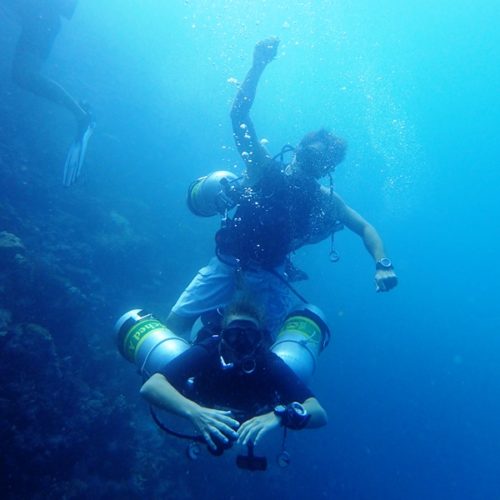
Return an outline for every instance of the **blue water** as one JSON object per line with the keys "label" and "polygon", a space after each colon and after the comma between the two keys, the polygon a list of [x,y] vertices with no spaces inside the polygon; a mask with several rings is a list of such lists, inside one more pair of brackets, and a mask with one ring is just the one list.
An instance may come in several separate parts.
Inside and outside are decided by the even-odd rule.
{"label": "blue water", "polygon": [[[233,79],[242,80],[250,64],[254,44],[272,34],[282,39],[277,58],[266,70],[251,114],[259,135],[269,140],[269,149],[277,154],[284,143],[297,143],[305,132],[325,125],[349,142],[348,156],[335,175],[336,191],[380,231],[401,283],[389,294],[375,294],[372,263],[358,238],[345,230],[335,238],[341,262],[330,264],[328,241],[299,251],[296,262],[310,274],[310,281],[300,286],[301,292],[325,311],[334,332],[334,340],[322,357],[313,388],[331,417],[327,428],[293,437],[291,467],[266,477],[243,474],[227,463],[206,460],[200,464],[184,461],[172,486],[197,497],[253,498],[253,494],[297,498],[382,499],[500,499],[500,324],[497,252],[500,236],[498,115],[500,111],[500,45],[498,5],[492,1],[403,2],[266,0],[160,1],[89,0],[80,3],[74,19],[63,26],[45,71],[74,94],[91,102],[97,121],[82,182],[68,191],[61,186],[62,164],[74,130],[69,114],[16,88],[9,79],[10,59],[18,32],[15,25],[0,17],[0,80],[3,144],[24,166],[9,185],[10,201],[27,221],[35,211],[48,214],[41,231],[51,231],[69,246],[99,243],[102,249],[88,265],[89,276],[117,287],[113,296],[102,296],[110,308],[97,319],[110,331],[113,320],[128,308],[143,304],[163,317],[198,268],[210,259],[217,220],[196,219],[185,207],[185,189],[193,179],[216,169],[242,170],[231,136],[229,109],[236,90]],[[147,415],[137,394],[140,381],[131,374],[123,391],[145,421]],[[104,370],[134,370],[118,357],[106,354],[111,361]],[[28,320],[44,325],[51,310],[43,309]],[[52,212],[68,213],[66,224],[51,224]],[[114,350],[105,332],[97,351]],[[0,230],[21,231],[5,216]],[[25,226],[23,234],[28,241],[42,238]],[[164,474],[174,466],[164,459]],[[159,491],[149,484],[148,497]],[[82,288],[94,286],[82,277]]]}

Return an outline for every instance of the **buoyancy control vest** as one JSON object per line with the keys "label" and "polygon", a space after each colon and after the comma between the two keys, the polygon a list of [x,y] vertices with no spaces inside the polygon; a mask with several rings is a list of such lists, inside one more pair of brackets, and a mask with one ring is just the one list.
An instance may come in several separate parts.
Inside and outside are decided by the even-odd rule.
{"label": "buoyancy control vest", "polygon": [[315,180],[306,176],[287,175],[278,162],[270,161],[265,173],[254,186],[242,189],[234,216],[226,221],[216,235],[217,254],[221,257],[228,256],[236,257],[242,267],[255,265],[267,269],[272,269],[284,263],[288,254],[306,242],[311,231],[312,215],[317,210],[320,199],[320,187]]}

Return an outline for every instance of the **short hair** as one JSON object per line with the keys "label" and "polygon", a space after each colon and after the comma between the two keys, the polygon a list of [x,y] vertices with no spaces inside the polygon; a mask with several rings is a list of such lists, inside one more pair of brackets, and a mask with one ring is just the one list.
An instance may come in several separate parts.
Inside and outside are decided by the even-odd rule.
{"label": "short hair", "polygon": [[227,320],[229,316],[238,315],[244,315],[253,318],[257,321],[259,327],[262,327],[264,323],[264,311],[252,295],[247,292],[238,292],[232,301],[224,308],[223,327],[227,326]]}
{"label": "short hair", "polygon": [[326,145],[328,151],[327,153],[331,161],[335,166],[342,162],[345,156],[347,148],[347,142],[343,139],[333,134],[324,128],[318,130],[310,132],[303,137],[299,144],[299,148],[304,148],[316,142],[320,142]]}

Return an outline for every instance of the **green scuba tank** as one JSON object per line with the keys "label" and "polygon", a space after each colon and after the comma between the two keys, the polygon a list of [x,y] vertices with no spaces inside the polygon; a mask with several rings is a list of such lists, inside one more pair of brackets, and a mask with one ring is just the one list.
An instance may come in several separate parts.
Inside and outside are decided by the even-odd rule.
{"label": "green scuba tank", "polygon": [[173,359],[190,347],[188,341],[176,335],[151,315],[140,309],[134,309],[121,316],[117,322],[114,329],[120,353],[129,361],[136,364],[141,374],[147,377],[160,370]]}

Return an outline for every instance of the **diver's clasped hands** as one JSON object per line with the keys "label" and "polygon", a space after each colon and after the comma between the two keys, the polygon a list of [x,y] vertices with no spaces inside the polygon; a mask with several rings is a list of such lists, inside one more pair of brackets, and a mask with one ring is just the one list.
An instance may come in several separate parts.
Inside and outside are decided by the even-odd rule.
{"label": "diver's clasped hands", "polygon": [[252,442],[255,447],[257,445],[263,436],[273,429],[281,426],[281,419],[272,412],[266,414],[255,417],[243,423],[238,430],[239,437],[237,443],[245,446]]}
{"label": "diver's clasped hands", "polygon": [[255,66],[264,66],[273,60],[276,56],[278,47],[280,40],[276,37],[271,37],[261,41],[256,44],[254,51],[253,61]]}
{"label": "diver's clasped hands", "polygon": [[199,406],[196,411],[191,414],[190,418],[194,426],[203,437],[208,445],[213,450],[217,450],[221,445],[228,445],[234,441],[244,446],[248,445],[250,441],[256,446],[267,433],[281,425],[280,419],[272,412],[263,415],[257,416],[241,424],[231,416],[231,412],[227,411],[212,409]]}
{"label": "diver's clasped hands", "polygon": [[376,292],[384,292],[388,291],[398,285],[398,278],[396,274],[392,268],[387,270],[377,270],[375,274],[375,278]]}

